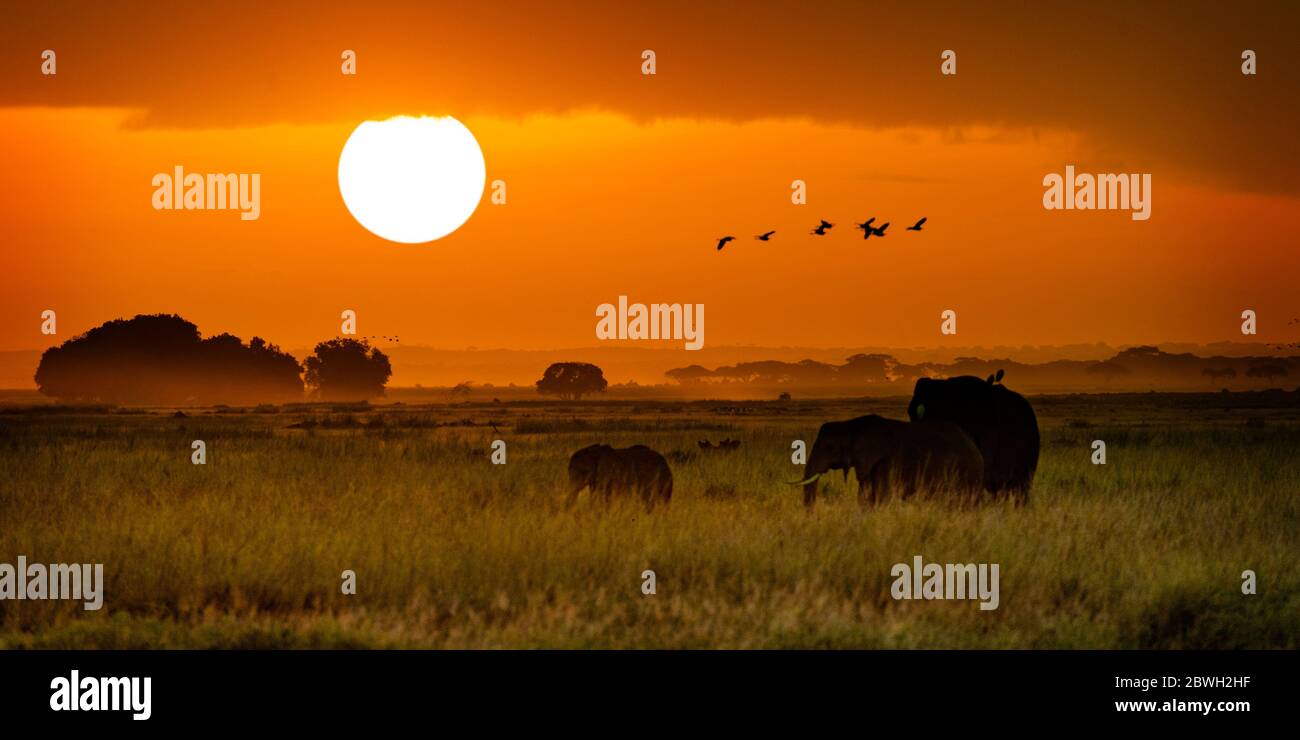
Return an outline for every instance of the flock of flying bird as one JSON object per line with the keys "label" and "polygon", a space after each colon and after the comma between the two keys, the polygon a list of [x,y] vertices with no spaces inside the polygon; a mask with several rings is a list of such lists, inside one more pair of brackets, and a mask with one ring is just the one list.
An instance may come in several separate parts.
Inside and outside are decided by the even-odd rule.
{"label": "flock of flying bird", "polygon": [[[873,217],[864,222],[855,224],[856,228],[863,231],[863,240],[869,239],[873,236],[884,238],[887,230],[891,222],[886,222],[878,227],[873,225],[877,217]],[[822,219],[817,227],[810,232],[811,234],[824,237],[834,224]],[[721,250],[730,242],[735,240],[734,236],[728,235],[719,239],[717,243],[717,250]],[[754,239],[765,242],[769,241],[776,232],[775,230],[770,230],[762,234],[755,236]],[[906,228],[910,231],[921,231],[923,225],[927,222],[927,217],[923,217],[912,226]]]}

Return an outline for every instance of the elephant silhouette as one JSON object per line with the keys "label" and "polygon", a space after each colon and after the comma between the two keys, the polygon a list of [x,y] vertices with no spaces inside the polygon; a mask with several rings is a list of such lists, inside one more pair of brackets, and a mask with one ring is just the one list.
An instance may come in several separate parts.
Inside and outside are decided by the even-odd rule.
{"label": "elephant silhouette", "polygon": [[979,492],[983,478],[983,460],[973,440],[956,425],[939,423],[919,424],[869,415],[843,421],[827,422],[820,427],[807,463],[805,478],[793,485],[803,485],[805,506],[812,507],[816,499],[818,480],[826,473],[833,470],[854,471],[858,486],[858,503],[863,506],[879,503],[895,484],[901,488],[902,497],[907,497],[919,490],[948,491],[964,498]]}
{"label": "elephant silhouette", "polygon": [[1003,373],[999,372],[987,379],[967,375],[944,379],[921,378],[917,381],[908,410],[909,418],[919,424],[954,423],[961,427],[977,445],[984,459],[984,487],[990,493],[1009,496],[1018,504],[1027,503],[1040,452],[1040,433],[1032,406],[1024,397],[1000,384]]}
{"label": "elephant silhouette", "polygon": [[572,506],[583,489],[588,488],[608,502],[615,494],[635,494],[640,496],[648,509],[652,510],[656,504],[668,504],[671,498],[673,483],[671,471],[663,455],[641,444],[627,448],[615,448],[609,445],[597,444],[580,449],[571,456],[568,467],[570,490],[565,506]]}

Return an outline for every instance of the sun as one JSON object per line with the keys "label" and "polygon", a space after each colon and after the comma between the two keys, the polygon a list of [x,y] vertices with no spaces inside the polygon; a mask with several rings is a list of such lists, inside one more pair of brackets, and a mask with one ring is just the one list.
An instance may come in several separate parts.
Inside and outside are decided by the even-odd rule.
{"label": "sun", "polygon": [[340,154],[338,169],[339,189],[348,211],[368,231],[388,241],[411,244],[430,242],[454,232],[470,218],[482,197],[485,181],[485,162],[476,138],[461,122],[451,117],[402,117],[381,121],[364,121],[353,130]]}

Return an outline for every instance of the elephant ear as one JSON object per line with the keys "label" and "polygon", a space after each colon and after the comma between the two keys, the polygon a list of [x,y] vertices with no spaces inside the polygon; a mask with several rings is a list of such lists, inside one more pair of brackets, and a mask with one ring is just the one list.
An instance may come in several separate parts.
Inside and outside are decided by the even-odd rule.
{"label": "elephant ear", "polygon": [[925,411],[925,404],[918,404],[916,411],[916,418],[919,420],[923,419]]}
{"label": "elephant ear", "polygon": [[995,380],[995,375],[991,374],[987,377],[986,382],[991,385],[994,384]]}
{"label": "elephant ear", "polygon": [[995,378],[996,382],[1001,382],[1004,376],[1004,369],[999,369],[996,374]]}

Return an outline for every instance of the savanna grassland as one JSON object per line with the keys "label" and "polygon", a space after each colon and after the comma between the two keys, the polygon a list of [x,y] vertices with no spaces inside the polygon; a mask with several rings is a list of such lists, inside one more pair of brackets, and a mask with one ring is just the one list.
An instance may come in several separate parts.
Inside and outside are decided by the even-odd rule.
{"label": "savanna grassland", "polygon": [[[802,477],[789,458],[793,439],[812,441],[821,422],[870,412],[904,419],[906,399],[772,402],[618,402],[257,407],[176,410],[44,407],[0,409],[0,562],[103,562],[106,581],[103,610],[84,612],[80,602],[0,601],[0,646],[9,648],[506,647],[589,648],[1296,648],[1300,632],[1300,396],[1280,393],[1033,397],[1045,443],[1030,505],[960,508],[935,500],[893,501],[865,513],[855,504],[853,483],[834,474],[811,515],[788,482]],[[606,508],[584,497],[572,511],[562,508],[568,454],[593,442],[650,445],[667,455],[676,481],[672,506],[649,514],[631,502]],[[999,562],[1001,602],[996,611],[980,611],[975,601],[893,601],[890,568],[918,554],[930,562]],[[697,440],[741,439],[736,452],[700,453]],[[506,465],[491,465],[489,446],[496,437],[508,442]],[[207,465],[191,465],[191,441],[206,441]],[[339,593],[343,570],[356,571],[357,595]],[[1241,594],[1245,569],[1258,573],[1258,595]],[[1107,465],[1089,463],[1096,438],[1107,443]],[[657,573],[657,595],[641,594],[641,573]]]}

